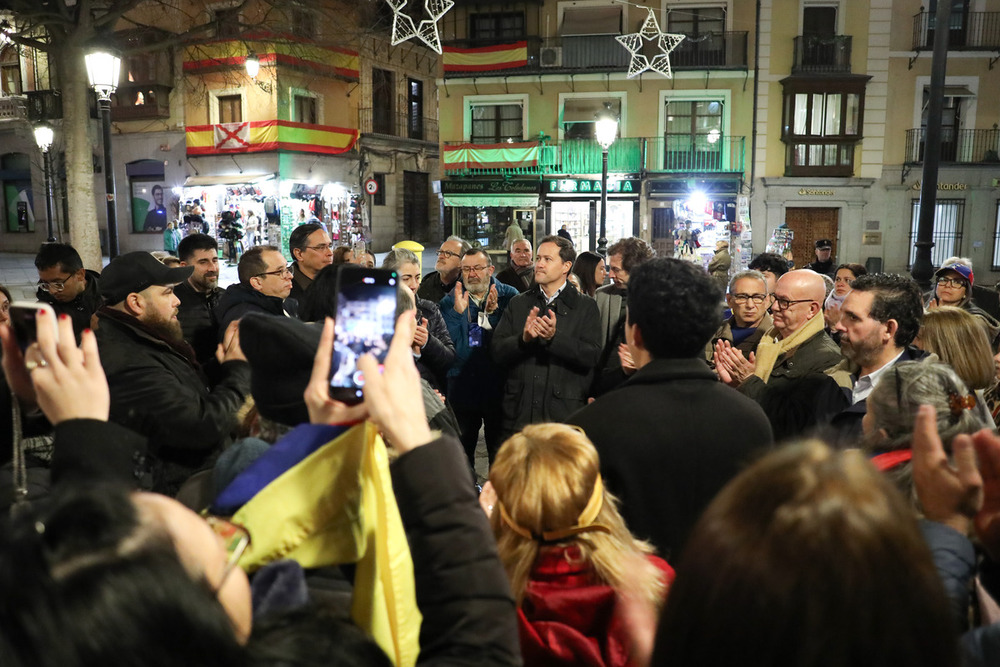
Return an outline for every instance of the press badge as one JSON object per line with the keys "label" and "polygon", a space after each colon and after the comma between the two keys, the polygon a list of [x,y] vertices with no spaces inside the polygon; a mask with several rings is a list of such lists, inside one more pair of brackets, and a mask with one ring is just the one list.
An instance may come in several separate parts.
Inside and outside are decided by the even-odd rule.
{"label": "press badge", "polygon": [[481,347],[483,344],[483,328],[478,324],[470,324],[468,335],[468,343],[469,347]]}

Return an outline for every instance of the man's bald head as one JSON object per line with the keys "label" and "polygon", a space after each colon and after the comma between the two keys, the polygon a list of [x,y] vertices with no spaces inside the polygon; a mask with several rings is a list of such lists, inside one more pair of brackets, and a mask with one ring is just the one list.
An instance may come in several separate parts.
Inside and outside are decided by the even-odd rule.
{"label": "man's bald head", "polygon": [[825,282],[820,274],[808,269],[801,269],[788,272],[779,278],[774,289],[774,298],[770,310],[774,325],[783,338],[787,338],[815,316],[822,313],[822,307],[826,294]]}
{"label": "man's bald head", "polygon": [[826,287],[822,275],[809,269],[797,269],[789,272],[780,277],[776,284],[776,290],[778,285],[785,286],[796,294],[795,299],[810,299],[820,302],[825,301]]}

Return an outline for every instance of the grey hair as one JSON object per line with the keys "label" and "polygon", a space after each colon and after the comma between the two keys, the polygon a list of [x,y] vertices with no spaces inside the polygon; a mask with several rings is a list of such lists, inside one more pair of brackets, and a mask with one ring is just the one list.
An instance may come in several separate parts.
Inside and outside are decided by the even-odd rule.
{"label": "grey hair", "polygon": [[456,235],[451,235],[445,240],[446,242],[451,241],[459,243],[461,247],[460,255],[463,255],[471,249],[472,245],[467,241]]}
{"label": "grey hair", "polygon": [[764,286],[764,290],[766,293],[766,279],[762,272],[748,269],[738,272],[732,276],[729,282],[727,293],[732,293],[735,286],[736,282],[742,279],[752,279],[760,281]]}
{"label": "grey hair", "polygon": [[413,251],[403,248],[396,248],[389,252],[383,261],[381,268],[387,270],[394,270],[404,264],[410,263],[421,264]]}
{"label": "grey hair", "polygon": [[825,274],[820,274],[824,281],[825,287],[825,291],[824,302],[829,296],[833,290],[835,286],[835,282],[829,275]]}

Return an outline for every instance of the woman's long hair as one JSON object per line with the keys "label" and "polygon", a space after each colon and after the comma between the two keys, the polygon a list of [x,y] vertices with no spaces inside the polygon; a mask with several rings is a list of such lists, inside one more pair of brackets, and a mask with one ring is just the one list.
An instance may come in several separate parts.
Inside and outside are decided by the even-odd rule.
{"label": "woman's long hair", "polygon": [[[599,474],[599,456],[593,445],[581,431],[562,424],[537,424],[528,426],[502,444],[490,471],[490,480],[508,515],[514,523],[536,535],[573,527],[590,500]],[[638,594],[658,604],[663,600],[664,587],[658,570],[645,556],[653,551],[651,545],[633,538],[616,508],[617,500],[604,490],[603,503],[593,523],[608,527],[608,532],[595,530],[577,534],[559,542],[578,546],[583,559],[591,564],[597,577],[612,588]],[[491,520],[501,559],[506,570],[518,605],[522,602],[532,569],[542,546],[538,540],[526,537],[513,530],[502,517],[498,507],[492,513]]]}
{"label": "woman's long hair", "polygon": [[596,268],[603,259],[599,254],[589,251],[584,251],[578,255],[572,269],[573,273],[577,275],[581,284],[581,292],[589,296],[593,297],[597,288],[601,286],[596,284],[595,276]]}

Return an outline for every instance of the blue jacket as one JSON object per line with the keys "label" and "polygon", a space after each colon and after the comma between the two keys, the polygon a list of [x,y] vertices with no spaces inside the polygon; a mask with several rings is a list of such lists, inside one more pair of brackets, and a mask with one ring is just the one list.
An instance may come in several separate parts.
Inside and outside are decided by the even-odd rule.
{"label": "blue jacket", "polygon": [[498,308],[487,317],[492,330],[483,330],[482,346],[469,347],[469,330],[472,322],[478,322],[479,308],[470,297],[466,313],[457,313],[454,309],[454,294],[449,292],[438,304],[455,348],[456,359],[448,373],[448,399],[459,404],[477,404],[483,400],[499,399],[502,387],[503,373],[491,358],[490,349],[493,333],[496,329],[509,302],[518,292],[516,288],[491,278],[491,286],[495,286],[498,294]]}

